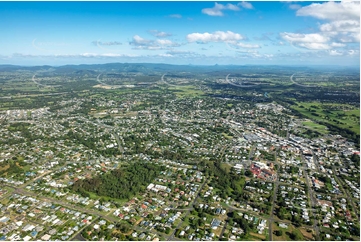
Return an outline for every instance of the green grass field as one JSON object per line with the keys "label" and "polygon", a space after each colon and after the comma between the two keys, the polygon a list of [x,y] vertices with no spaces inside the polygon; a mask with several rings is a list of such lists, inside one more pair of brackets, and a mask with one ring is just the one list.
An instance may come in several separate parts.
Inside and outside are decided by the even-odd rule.
{"label": "green grass field", "polygon": [[181,98],[185,96],[197,96],[202,95],[205,93],[202,91],[195,88],[197,87],[191,86],[175,86],[177,87],[172,86],[168,89],[174,91],[177,96]]}
{"label": "green grass field", "polygon": [[306,122],[302,122],[302,123],[305,127],[314,131],[316,131],[322,134],[327,134],[329,133],[326,126],[318,124],[312,121],[304,121]]}
{"label": "green grass field", "polygon": [[[329,104],[325,105],[317,102],[298,102],[298,105],[290,106],[312,120],[325,122],[340,128],[351,130],[357,134],[360,134],[360,109],[353,107],[349,105],[336,104]],[[322,130],[322,127],[314,124],[306,123],[305,125],[311,128],[315,129]]]}

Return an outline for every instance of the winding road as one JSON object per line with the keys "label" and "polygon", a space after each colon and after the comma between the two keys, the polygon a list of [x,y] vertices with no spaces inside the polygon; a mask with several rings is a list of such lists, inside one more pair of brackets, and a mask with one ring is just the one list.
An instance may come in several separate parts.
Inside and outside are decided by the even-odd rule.
{"label": "winding road", "polygon": [[240,84],[236,84],[230,81],[229,81],[228,77],[231,75],[229,73],[226,77],[226,82],[231,85],[239,87],[243,87],[247,88],[257,86],[262,84],[260,83],[252,83],[252,85],[244,85],[242,84],[244,82],[241,82],[241,84]]}
{"label": "winding road", "polygon": [[319,86],[311,85],[306,85],[300,84],[294,81],[293,78],[293,77],[296,73],[292,74],[290,77],[290,81],[294,84],[298,86],[305,87],[317,87]]}
{"label": "winding road", "polygon": [[34,74],[32,78],[32,81],[36,84],[40,86],[47,87],[59,87],[62,85],[47,85],[39,83],[36,81],[35,82],[35,78],[36,74]]}

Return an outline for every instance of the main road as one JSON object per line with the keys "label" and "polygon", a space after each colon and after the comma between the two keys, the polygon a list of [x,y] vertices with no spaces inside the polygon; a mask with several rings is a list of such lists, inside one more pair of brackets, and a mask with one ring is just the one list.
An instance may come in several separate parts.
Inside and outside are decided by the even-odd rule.
{"label": "main road", "polygon": [[[306,181],[308,189],[308,194],[310,198],[311,206],[313,208],[315,208],[316,207],[317,201],[313,194],[312,185],[310,181],[310,179],[306,170],[306,162],[301,149],[301,158],[303,165],[302,167],[303,171]],[[312,215],[314,218],[313,229],[315,230],[316,236],[316,240],[319,240],[319,228],[317,224],[318,222],[315,215],[313,210],[311,209]]]}

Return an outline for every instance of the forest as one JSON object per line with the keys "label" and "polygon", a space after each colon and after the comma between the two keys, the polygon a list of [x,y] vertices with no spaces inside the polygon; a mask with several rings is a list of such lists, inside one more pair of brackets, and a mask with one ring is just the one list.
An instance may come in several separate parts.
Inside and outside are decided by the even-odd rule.
{"label": "forest", "polygon": [[127,166],[123,168],[110,171],[97,177],[89,178],[90,179],[79,180],[73,184],[72,189],[73,191],[78,192],[82,195],[88,196],[89,192],[94,193],[99,196],[109,197],[119,199],[129,199],[133,197],[133,196],[142,192],[146,189],[146,186],[154,180],[165,167],[155,164],[151,163],[139,162],[135,162],[137,163],[132,163]]}
{"label": "forest", "polygon": [[208,176],[212,176],[213,178],[210,183],[210,185],[220,190],[220,197],[225,199],[230,196],[237,201],[240,201],[245,180],[244,176],[240,176],[236,174],[232,173],[228,173],[226,170],[221,167],[221,164],[218,160],[213,163],[207,163],[207,167],[203,161],[201,161],[200,166],[207,168],[202,171]]}

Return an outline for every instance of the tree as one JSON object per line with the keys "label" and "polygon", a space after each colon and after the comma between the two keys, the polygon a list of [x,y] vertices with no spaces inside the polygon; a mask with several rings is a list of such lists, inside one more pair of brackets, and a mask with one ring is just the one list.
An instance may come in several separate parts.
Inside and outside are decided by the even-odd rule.
{"label": "tree", "polygon": [[293,231],[290,235],[290,238],[293,240],[299,241],[303,240],[303,237],[300,233],[300,232]]}
{"label": "tree", "polygon": [[282,236],[283,234],[284,233],[280,230],[276,230],[275,233],[276,236]]}
{"label": "tree", "polygon": [[247,177],[251,177],[252,176],[252,172],[250,170],[246,170],[245,173],[245,174]]}

